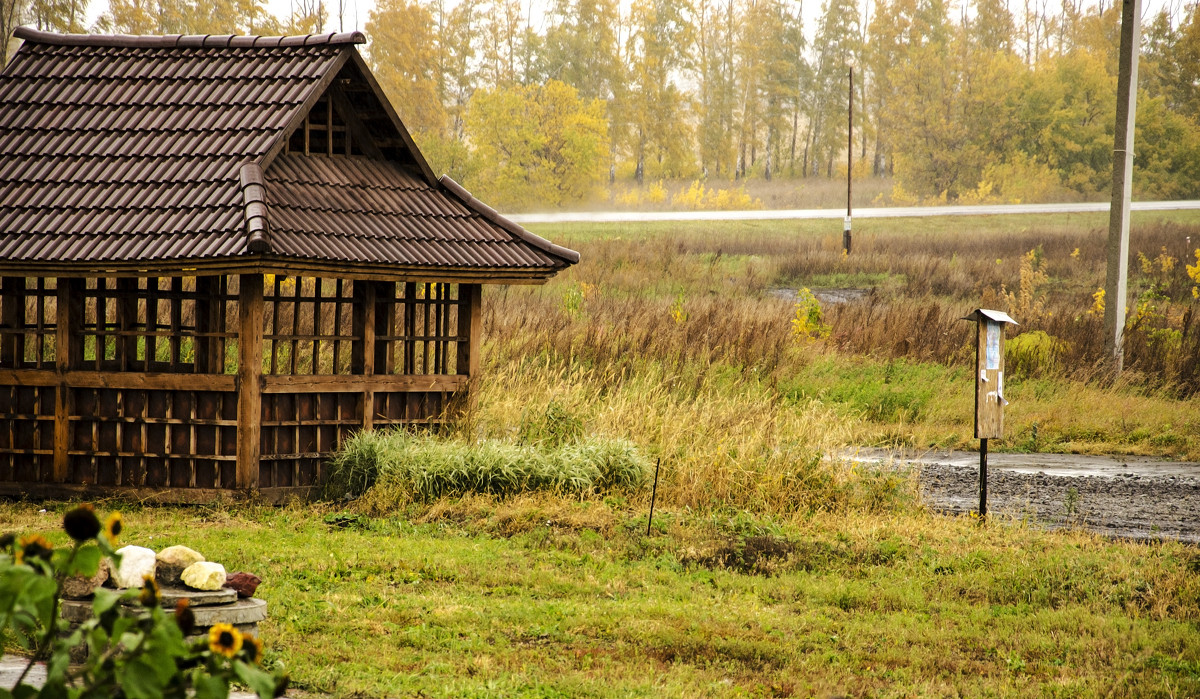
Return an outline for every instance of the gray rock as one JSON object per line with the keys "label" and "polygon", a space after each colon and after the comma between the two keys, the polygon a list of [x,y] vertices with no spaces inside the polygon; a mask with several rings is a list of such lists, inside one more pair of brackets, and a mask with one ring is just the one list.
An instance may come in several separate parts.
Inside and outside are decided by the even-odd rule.
{"label": "gray rock", "polygon": [[63,581],[62,592],[62,597],[66,599],[85,599],[91,597],[96,589],[104,584],[110,578],[109,559],[101,559],[96,575],[88,577],[80,575],[68,577]]}

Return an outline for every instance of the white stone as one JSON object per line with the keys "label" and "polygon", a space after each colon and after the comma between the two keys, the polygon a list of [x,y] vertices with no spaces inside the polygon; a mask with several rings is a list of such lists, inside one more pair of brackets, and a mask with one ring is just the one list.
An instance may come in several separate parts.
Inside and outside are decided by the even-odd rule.
{"label": "white stone", "polygon": [[184,569],[197,562],[205,561],[205,557],[198,552],[185,546],[179,545],[175,545],[167,548],[158,553],[156,558],[159,563],[180,567]]}
{"label": "white stone", "polygon": [[223,566],[218,563],[201,561],[193,564],[184,570],[181,577],[183,582],[189,587],[200,590],[219,590],[224,586],[226,579],[226,572]]}
{"label": "white stone", "polygon": [[114,584],[119,588],[143,588],[145,576],[154,577],[156,566],[155,552],[148,548],[129,545],[116,551],[121,557],[121,563],[112,577]]}

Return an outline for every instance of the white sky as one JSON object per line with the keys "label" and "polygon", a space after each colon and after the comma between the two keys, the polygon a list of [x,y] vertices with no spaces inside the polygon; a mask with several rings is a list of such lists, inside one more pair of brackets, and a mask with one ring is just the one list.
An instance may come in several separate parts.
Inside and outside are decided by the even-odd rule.
{"label": "white sky", "polygon": [[[342,31],[364,30],[369,18],[369,13],[375,6],[375,0],[343,0],[344,6]],[[823,0],[791,0],[801,5],[805,33],[811,41],[818,23]],[[1163,7],[1169,8],[1178,17],[1186,0],[1142,0],[1144,22],[1154,16]],[[295,4],[294,0],[267,0],[268,9],[279,18],[285,19],[290,15]],[[107,7],[107,0],[89,0],[89,16],[93,23]],[[549,4],[544,0],[533,0],[530,12],[536,26]],[[329,31],[339,31],[337,16],[337,0],[326,0],[330,18]],[[1015,16],[1023,9],[1023,0],[1009,0],[1009,5]],[[1108,7],[1122,0],[1101,0]],[[629,0],[622,0],[622,7],[628,9]]]}

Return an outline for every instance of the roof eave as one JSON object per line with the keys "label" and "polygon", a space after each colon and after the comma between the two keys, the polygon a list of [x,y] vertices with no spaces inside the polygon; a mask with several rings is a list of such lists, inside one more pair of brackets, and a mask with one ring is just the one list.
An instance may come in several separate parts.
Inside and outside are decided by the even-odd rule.
{"label": "roof eave", "polygon": [[492,223],[502,228],[524,242],[544,252],[559,258],[564,262],[564,266],[578,263],[581,256],[578,252],[555,244],[530,232],[493,209],[478,199],[447,175],[443,175],[439,180],[439,184],[471,210],[479,214]]}
{"label": "roof eave", "polygon": [[456,266],[432,266],[367,263],[281,256],[277,254],[244,254],[226,257],[117,262],[101,261],[71,262],[36,262],[0,261],[0,276],[55,277],[118,277],[191,276],[265,273],[333,278],[431,282],[496,284],[544,284],[564,267],[521,267],[499,268]]}

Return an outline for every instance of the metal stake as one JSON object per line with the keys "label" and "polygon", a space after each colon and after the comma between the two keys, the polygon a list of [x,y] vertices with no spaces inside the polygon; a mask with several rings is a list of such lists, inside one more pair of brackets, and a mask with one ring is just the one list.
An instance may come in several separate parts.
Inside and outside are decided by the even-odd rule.
{"label": "metal stake", "polygon": [[653,515],[656,497],[657,486],[659,479],[659,471],[661,463],[661,456],[656,461],[655,478],[652,493],[652,500],[650,506],[646,536],[650,536]]}
{"label": "metal stake", "polygon": [[980,482],[979,491],[980,495],[979,514],[981,519],[985,518],[987,514],[987,457],[988,439],[983,437],[980,441]]}

